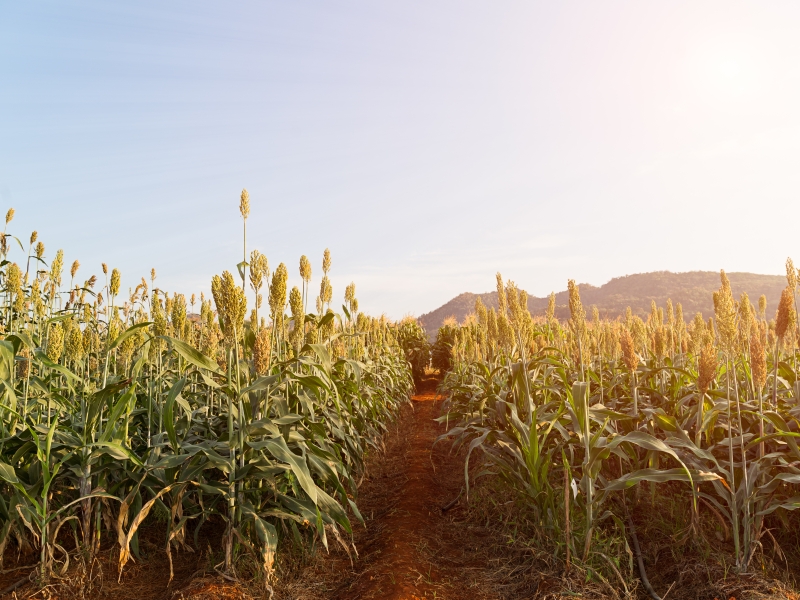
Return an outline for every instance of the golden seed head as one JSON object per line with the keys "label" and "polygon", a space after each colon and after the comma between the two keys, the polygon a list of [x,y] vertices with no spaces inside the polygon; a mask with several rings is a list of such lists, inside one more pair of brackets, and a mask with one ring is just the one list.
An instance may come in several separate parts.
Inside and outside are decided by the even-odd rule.
{"label": "golden seed head", "polygon": [[311,264],[309,260],[306,255],[302,255],[300,259],[300,276],[307,284],[310,280],[312,275],[312,269]]}
{"label": "golden seed head", "polygon": [[256,250],[251,251],[250,266],[250,273],[249,275],[251,288],[255,291],[258,292],[263,285],[264,278],[268,276],[268,262],[266,256]]}
{"label": "golden seed head", "polygon": [[255,338],[253,349],[253,354],[254,366],[257,374],[262,375],[266,373],[268,368],[271,348],[271,331],[263,326],[258,332]]}
{"label": "golden seed head", "polygon": [[186,322],[186,317],[187,313],[185,296],[182,294],[175,294],[171,307],[171,312],[170,316],[174,331],[177,337],[182,337],[182,333]]}
{"label": "golden seed head", "polygon": [[352,283],[346,286],[345,293],[344,297],[346,302],[351,302],[355,297],[355,284],[351,282]]}
{"label": "golden seed head", "polygon": [[496,275],[496,286],[498,305],[498,314],[502,315],[506,314],[507,306],[505,290],[503,283],[502,275],[498,272]]}
{"label": "golden seed head", "polygon": [[736,339],[737,329],[736,317],[737,313],[730,284],[724,270],[720,271],[721,282],[721,286],[718,292],[714,294],[714,305],[716,321],[723,350],[727,352],[732,351]]}
{"label": "golden seed head", "polygon": [[292,315],[293,323],[293,329],[291,335],[292,344],[298,354],[303,344],[305,332],[304,329],[304,315],[302,297],[300,290],[295,286],[291,290],[289,296],[289,303]]}
{"label": "golden seed head", "polygon": [[330,250],[326,248],[323,255],[323,266],[322,264],[323,273],[326,274],[328,273],[331,267],[331,255]]}
{"label": "golden seed head", "polygon": [[664,356],[666,347],[666,332],[663,325],[656,328],[654,332],[653,341],[653,348],[656,356],[660,358]]}
{"label": "golden seed head", "polygon": [[516,285],[513,281],[508,281],[505,290],[506,301],[508,305],[509,315],[512,323],[521,326],[524,320],[523,314],[522,305]]}
{"label": "golden seed head", "polygon": [[72,265],[70,273],[71,273],[71,277],[73,277],[74,278],[80,266],[79,260],[75,260]]}
{"label": "golden seed head", "polygon": [[495,343],[498,339],[498,335],[497,314],[494,307],[487,312],[487,335],[491,343]]}
{"label": "golden seed head", "polygon": [[743,292],[740,297],[739,306],[739,315],[742,326],[742,330],[745,337],[749,334],[755,320],[755,309],[750,301],[747,293]]}
{"label": "golden seed head", "polygon": [[796,323],[796,315],[793,294],[791,289],[787,287],[782,292],[777,312],[776,321],[776,336],[782,340],[788,331],[793,331]]}
{"label": "golden seed head", "polygon": [[22,277],[21,270],[16,263],[10,263],[6,273],[6,286],[9,291],[13,293],[21,292]]}
{"label": "golden seed head", "polygon": [[280,263],[273,275],[269,293],[269,304],[273,321],[282,317],[286,301],[288,274],[287,268],[284,263]]}
{"label": "golden seed head", "polygon": [[82,333],[79,327],[74,326],[69,329],[69,332],[66,337],[66,345],[65,349],[66,353],[66,358],[70,361],[80,360],[84,354]]}
{"label": "golden seed head", "polygon": [[797,271],[794,266],[792,259],[789,257],[786,262],[786,270],[788,287],[794,292],[796,288],[797,284]]}
{"label": "golden seed head", "polygon": [[15,212],[14,208],[10,208],[7,212],[5,220],[6,224],[10,223],[14,216]]}
{"label": "golden seed head", "polygon": [[478,297],[477,295],[475,303],[475,313],[477,317],[478,323],[483,327],[487,327],[487,310],[479,295]]}
{"label": "golden seed head", "polygon": [[156,278],[156,272],[155,268],[151,268],[151,282],[155,280]]}
{"label": "golden seed head", "polygon": [[49,334],[46,346],[46,354],[49,359],[54,362],[58,362],[63,352],[64,334],[64,330],[61,322],[57,322],[50,326]]}
{"label": "golden seed head", "polygon": [[717,352],[712,343],[708,341],[701,350],[699,361],[698,388],[703,394],[708,391],[710,385],[714,380],[716,376],[717,362]]}
{"label": "golden seed head", "polygon": [[112,271],[110,285],[110,295],[115,296],[119,293],[121,282],[121,277],[119,269],[114,268]]}
{"label": "golden seed head", "polygon": [[[229,346],[233,344],[236,339],[242,336],[244,329],[244,320],[246,313],[246,299],[243,290],[236,283],[230,271],[224,271],[222,277],[215,275],[212,279],[212,293],[223,328],[223,333]],[[185,299],[181,296],[183,300],[185,312]]]}
{"label": "golden seed head", "polygon": [[585,312],[581,300],[579,292],[579,286],[575,284],[575,280],[568,280],[569,304],[571,319],[571,325],[576,333],[582,333],[585,328]]}
{"label": "golden seed head", "polygon": [[761,342],[760,336],[758,330],[754,328],[750,338],[750,356],[753,381],[757,390],[761,391],[766,383],[767,377],[767,369],[765,348]]}
{"label": "golden seed head", "polygon": [[552,321],[554,317],[556,305],[556,299],[555,292],[551,292],[548,301],[548,306],[546,312],[546,317],[548,322]]}
{"label": "golden seed head", "polygon": [[758,304],[759,315],[762,320],[766,318],[767,300],[766,295],[762,294],[759,299]]}
{"label": "golden seed head", "polygon": [[51,282],[57,286],[61,285],[61,277],[63,266],[63,250],[57,250],[56,256],[53,261],[51,265],[50,278]]}
{"label": "golden seed head", "polygon": [[638,365],[638,357],[635,351],[635,344],[632,336],[630,332],[626,327],[622,331],[620,338],[620,344],[623,355],[623,361],[628,368],[632,371],[635,371]]}
{"label": "golden seed head", "polygon": [[320,293],[320,297],[323,303],[330,303],[332,300],[332,286],[328,277],[324,275],[321,282]]}
{"label": "golden seed head", "polygon": [[302,296],[299,289],[294,285],[290,292],[289,297],[289,303],[293,319],[303,319],[303,313]]}
{"label": "golden seed head", "polygon": [[38,237],[38,232],[34,230],[31,234],[30,239],[30,244],[32,245],[37,241]]}
{"label": "golden seed head", "polygon": [[243,189],[241,193],[240,200],[240,207],[239,207],[242,218],[246,220],[248,218],[250,211],[250,203],[249,194],[247,190]]}

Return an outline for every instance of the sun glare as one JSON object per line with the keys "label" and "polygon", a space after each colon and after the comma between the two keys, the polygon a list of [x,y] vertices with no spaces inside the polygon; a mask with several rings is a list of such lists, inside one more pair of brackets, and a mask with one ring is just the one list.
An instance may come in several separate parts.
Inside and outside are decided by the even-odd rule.
{"label": "sun glare", "polygon": [[728,39],[710,41],[698,48],[692,55],[691,62],[692,77],[697,94],[702,101],[715,105],[734,105],[746,103],[762,92],[763,74],[767,66],[756,45],[750,41]]}

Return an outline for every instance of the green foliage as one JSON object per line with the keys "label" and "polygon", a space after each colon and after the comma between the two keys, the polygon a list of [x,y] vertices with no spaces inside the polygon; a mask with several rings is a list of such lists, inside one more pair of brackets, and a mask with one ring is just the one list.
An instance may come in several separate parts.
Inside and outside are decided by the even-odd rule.
{"label": "green foliage", "polygon": [[[767,534],[766,518],[774,512],[799,509],[798,493],[800,452],[797,442],[800,417],[797,407],[796,340],[800,331],[777,341],[768,324],[744,313],[733,314],[724,351],[714,346],[704,323],[689,332],[685,323],[663,320],[655,309],[646,323],[633,317],[626,322],[591,321],[584,330],[551,321],[533,322],[519,316],[510,320],[514,336],[502,336],[480,323],[461,327],[456,337],[453,365],[441,387],[449,396],[441,421],[451,427],[441,438],[467,449],[465,471],[467,490],[470,484],[469,460],[479,450],[485,462],[475,477],[496,473],[521,495],[554,541],[568,544],[574,557],[590,559],[599,523],[610,518],[624,531],[623,503],[610,500],[644,481],[655,496],[659,483],[678,482],[697,534],[700,502],[713,507],[732,533],[736,566],[747,571]],[[698,386],[700,359],[693,337],[714,354],[709,390]],[[758,383],[752,367],[759,351],[771,376]],[[638,360],[626,362],[619,342],[627,338]],[[572,528],[567,520],[564,501],[572,508]],[[763,357],[763,345],[772,346],[772,356]],[[565,479],[573,492],[563,491]]]}
{"label": "green foliage", "polygon": [[[384,431],[414,388],[405,350],[395,341],[409,328],[362,315],[353,301],[345,318],[335,313],[286,316],[278,294],[273,323],[243,322],[246,298],[231,276],[215,279],[215,306],[201,298],[200,316],[187,314],[184,297],[152,289],[143,281],[120,307],[114,304],[120,282],[117,270],[110,284],[98,288],[94,277],[77,284],[75,263],[68,290],[61,290],[61,266],[46,264],[45,252],[31,249],[25,278],[18,277],[19,267],[6,259],[0,266],[0,282],[7,282],[9,270],[16,282],[0,289],[0,453],[0,559],[16,545],[40,550],[40,579],[65,572],[70,562],[62,537],[74,528],[79,553],[96,554],[104,540],[119,544],[119,569],[138,553],[138,530],[147,519],[160,520],[166,529],[165,548],[171,566],[172,552],[194,546],[199,529],[212,518],[227,524],[218,548],[225,557],[220,569],[235,578],[237,556],[247,552],[261,562],[265,581],[269,581],[280,541],[304,544],[352,531],[352,519],[362,521],[356,505],[356,479],[363,473],[365,452],[378,447]],[[63,339],[71,340],[62,353]]]}
{"label": "green foliage", "polygon": [[415,382],[419,382],[424,374],[425,368],[430,365],[430,347],[424,329],[415,319],[407,318],[399,322],[395,334],[398,343],[403,350],[405,354],[406,359],[411,367],[413,377]]}
{"label": "green foliage", "polygon": [[458,326],[455,322],[447,321],[438,329],[436,340],[431,348],[432,366],[444,374],[452,368],[453,350],[456,340],[456,336],[459,330]]}

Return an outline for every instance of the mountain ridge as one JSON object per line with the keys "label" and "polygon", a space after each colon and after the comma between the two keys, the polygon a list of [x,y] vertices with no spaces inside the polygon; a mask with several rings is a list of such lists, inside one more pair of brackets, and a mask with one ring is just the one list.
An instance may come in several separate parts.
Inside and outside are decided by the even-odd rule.
{"label": "mountain ridge", "polygon": [[[664,306],[669,297],[674,304],[681,303],[685,320],[690,320],[698,311],[706,318],[713,315],[713,305],[712,292],[720,288],[720,273],[713,271],[695,271],[676,273],[668,271],[656,271],[617,277],[600,286],[582,283],[579,287],[582,301],[589,317],[593,306],[597,306],[601,317],[613,319],[623,315],[628,305],[634,314],[644,318],[650,311],[651,300],[655,300],[657,305]],[[767,275],[742,272],[727,273],[734,294],[737,299],[745,291],[754,305],[758,305],[758,298],[763,294],[767,299],[767,317],[776,309],[781,292],[786,285],[786,278],[781,275]],[[418,320],[428,334],[429,338],[434,339],[441,323],[450,316],[461,322],[469,313],[474,312],[475,301],[479,297],[488,308],[497,308],[497,295],[495,291],[476,294],[465,291],[436,309],[420,316]],[[549,301],[548,297],[528,296],[528,310],[535,316],[544,315]],[[563,320],[569,317],[567,290],[556,292],[556,317]]]}

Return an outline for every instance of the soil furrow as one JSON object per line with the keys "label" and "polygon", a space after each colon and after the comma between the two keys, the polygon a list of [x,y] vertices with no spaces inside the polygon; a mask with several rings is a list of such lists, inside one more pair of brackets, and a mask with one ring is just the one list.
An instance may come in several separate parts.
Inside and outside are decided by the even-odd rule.
{"label": "soil furrow", "polygon": [[[355,528],[354,542],[360,557],[351,565],[344,553],[336,552],[319,557],[289,589],[287,597],[299,599],[328,598],[339,600],[384,599],[390,600],[480,598],[495,598],[485,577],[487,564],[480,539],[474,532],[461,531],[467,526],[457,518],[463,515],[462,498],[447,511],[441,510],[457,497],[463,485],[463,458],[449,453],[449,443],[434,446],[434,441],[445,429],[433,420],[440,414],[443,398],[436,393],[436,380],[430,379],[423,382],[409,407],[405,408],[387,436],[385,451],[370,458],[367,476],[359,491],[358,504],[367,526]],[[309,587],[317,590],[311,595]],[[320,595],[320,587],[327,590]]]}

